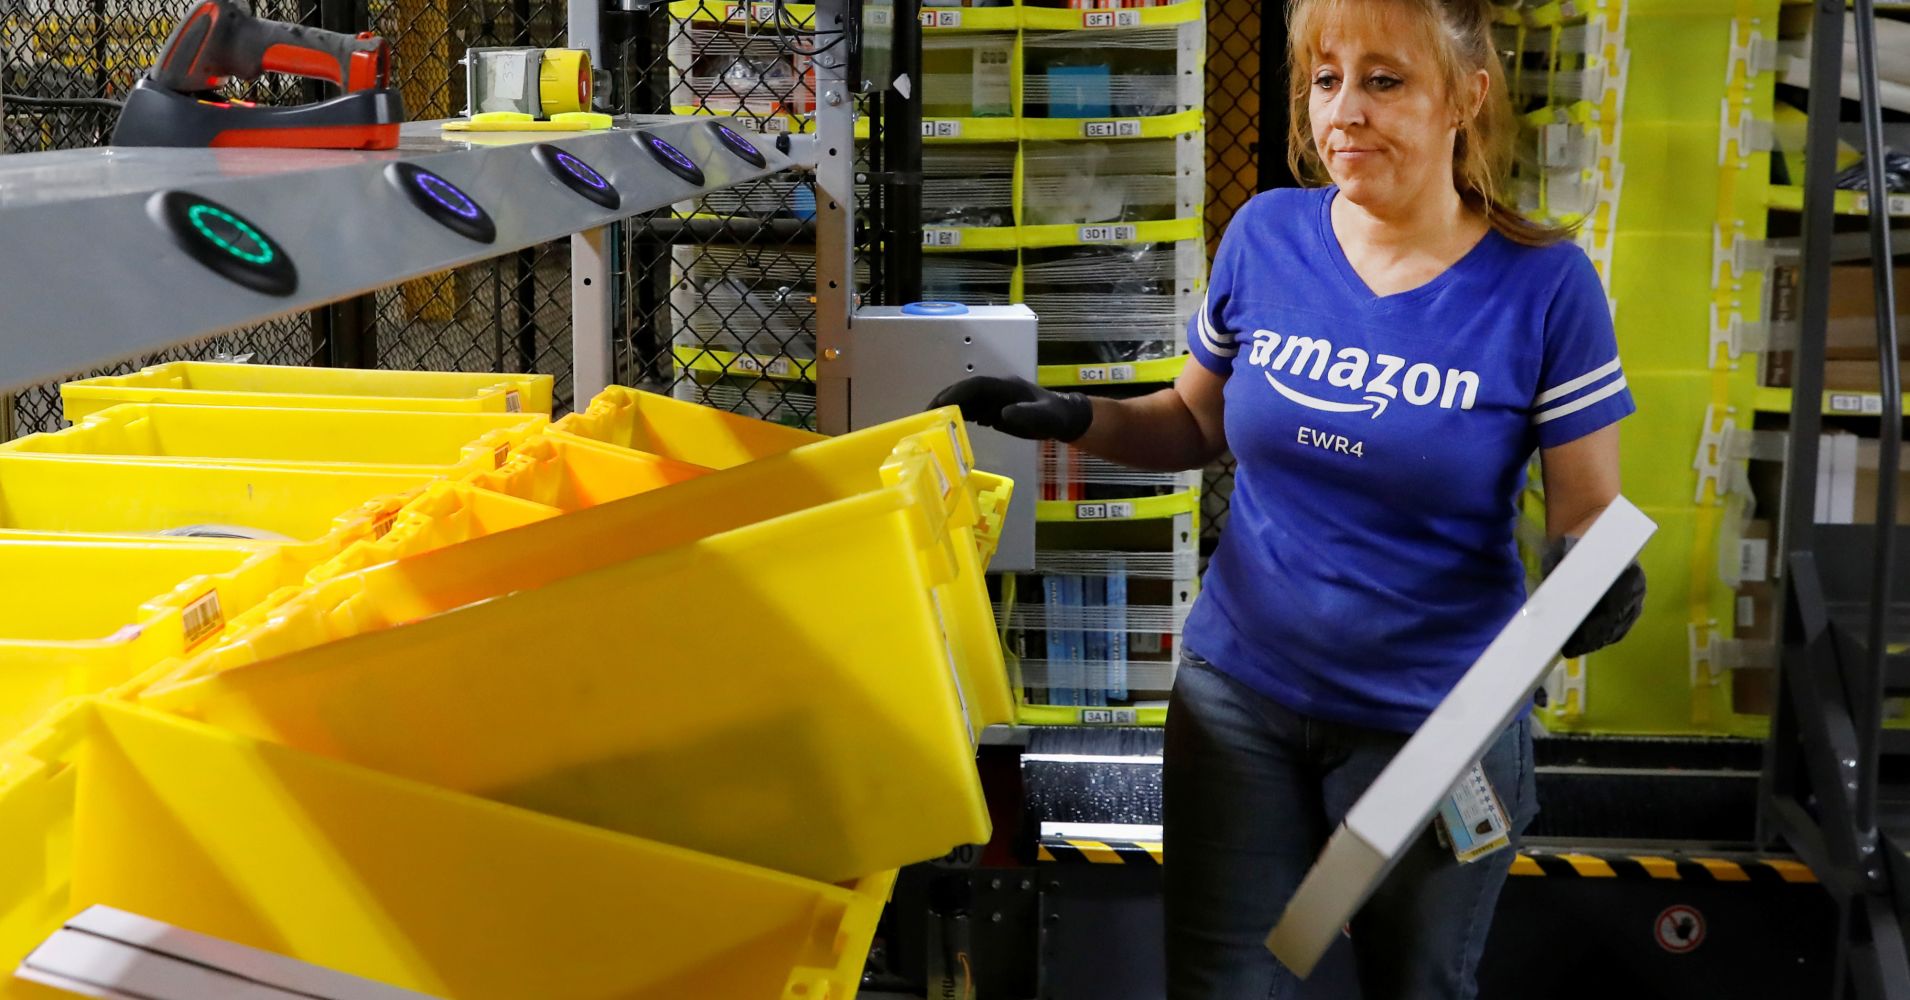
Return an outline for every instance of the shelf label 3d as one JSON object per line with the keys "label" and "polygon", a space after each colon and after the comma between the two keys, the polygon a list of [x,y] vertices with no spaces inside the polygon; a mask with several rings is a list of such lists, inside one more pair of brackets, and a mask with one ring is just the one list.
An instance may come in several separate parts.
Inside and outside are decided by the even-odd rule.
{"label": "shelf label 3d", "polygon": [[959,138],[962,134],[962,123],[958,120],[946,120],[924,119],[921,124],[921,137],[931,139]]}
{"label": "shelf label 3d", "polygon": [[929,228],[925,227],[922,231],[922,246],[927,247],[945,248],[960,246],[962,241],[960,230],[951,228]]}
{"label": "shelf label 3d", "polygon": [[1075,511],[1077,520],[1111,520],[1133,518],[1136,506],[1131,502],[1121,501],[1114,502],[1093,502],[1076,504]]}
{"label": "shelf label 3d", "polygon": [[1123,28],[1139,26],[1142,22],[1141,13],[1137,8],[1126,10],[1092,10],[1083,12],[1082,23],[1084,28]]}
{"label": "shelf label 3d", "polygon": [[1142,122],[1137,119],[1089,121],[1083,123],[1083,135],[1087,138],[1132,138],[1142,136]]}
{"label": "shelf label 3d", "polygon": [[1079,241],[1083,243],[1108,242],[1128,242],[1136,240],[1138,236],[1138,226],[1131,224],[1121,224],[1117,225],[1089,225],[1080,227],[1078,233]]}

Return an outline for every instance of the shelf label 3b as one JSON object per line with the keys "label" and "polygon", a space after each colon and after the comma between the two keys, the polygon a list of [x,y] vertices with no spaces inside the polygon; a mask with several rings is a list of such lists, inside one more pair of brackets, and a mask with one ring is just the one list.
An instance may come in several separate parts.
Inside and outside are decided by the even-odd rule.
{"label": "shelf label 3b", "polygon": [[1075,511],[1077,520],[1108,520],[1133,518],[1136,509],[1132,502],[1093,502],[1076,504]]}

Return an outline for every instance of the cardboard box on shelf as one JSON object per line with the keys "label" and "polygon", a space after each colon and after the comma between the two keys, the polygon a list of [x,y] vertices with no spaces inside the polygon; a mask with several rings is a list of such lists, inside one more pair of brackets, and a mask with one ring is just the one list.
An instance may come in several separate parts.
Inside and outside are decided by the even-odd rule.
{"label": "cardboard box on shelf", "polygon": [[[1825,389],[1876,392],[1879,386],[1875,319],[1876,315],[1872,273],[1868,265],[1841,265],[1831,267],[1829,317],[1827,329]],[[1899,358],[1910,361],[1910,273],[1910,267],[1898,267],[1893,275],[1898,306]],[[1791,350],[1766,352],[1759,373],[1763,385],[1781,387],[1793,386],[1795,358]],[[1783,306],[1773,307],[1770,318],[1774,325],[1795,324],[1798,315],[1792,310],[1801,305],[1801,296],[1786,296]]]}
{"label": "cardboard box on shelf", "polygon": [[[1772,521],[1757,518],[1746,526],[1740,542],[1738,564],[1739,582],[1736,592],[1733,638],[1740,640],[1770,642],[1775,640],[1776,630],[1774,571],[1772,563],[1774,528]],[[1775,670],[1732,670],[1732,708],[1738,714],[1769,715],[1774,703]]]}

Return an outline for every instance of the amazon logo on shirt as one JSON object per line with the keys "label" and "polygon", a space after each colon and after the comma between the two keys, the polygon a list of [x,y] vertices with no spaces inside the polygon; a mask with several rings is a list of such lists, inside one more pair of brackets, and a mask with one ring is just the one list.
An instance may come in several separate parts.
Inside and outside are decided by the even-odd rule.
{"label": "amazon logo on shirt", "polygon": [[[1446,369],[1384,353],[1373,355],[1355,346],[1337,349],[1324,338],[1282,335],[1263,329],[1253,331],[1247,362],[1264,369],[1263,375],[1275,391],[1294,403],[1324,412],[1345,413],[1369,412],[1373,420],[1382,415],[1393,401],[1402,400],[1409,405],[1468,410],[1473,409],[1481,381],[1477,371]],[[1332,395],[1359,394],[1359,403],[1320,397],[1321,383],[1328,389],[1346,390]]]}

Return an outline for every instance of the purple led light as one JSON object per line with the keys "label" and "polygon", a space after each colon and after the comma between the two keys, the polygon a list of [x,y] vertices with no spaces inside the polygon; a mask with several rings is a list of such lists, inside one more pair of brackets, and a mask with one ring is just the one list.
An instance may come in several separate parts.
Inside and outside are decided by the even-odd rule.
{"label": "purple led light", "polygon": [[740,150],[745,151],[749,154],[757,154],[756,148],[738,133],[725,125],[717,124],[717,130],[724,140]]}
{"label": "purple led light", "polygon": [[[447,181],[434,175],[420,171],[414,175],[414,181],[422,191],[447,210],[465,219],[474,220],[479,217],[479,209],[471,200]],[[458,204],[453,204],[453,198]]]}
{"label": "purple led light", "polygon": [[652,137],[650,141],[653,148],[681,167],[690,170],[698,169],[695,163],[688,158],[674,147],[661,139]]}
{"label": "purple led light", "polygon": [[573,176],[595,189],[604,190],[608,186],[606,181],[593,169],[586,164],[565,152],[560,151],[555,154],[555,158]]}

